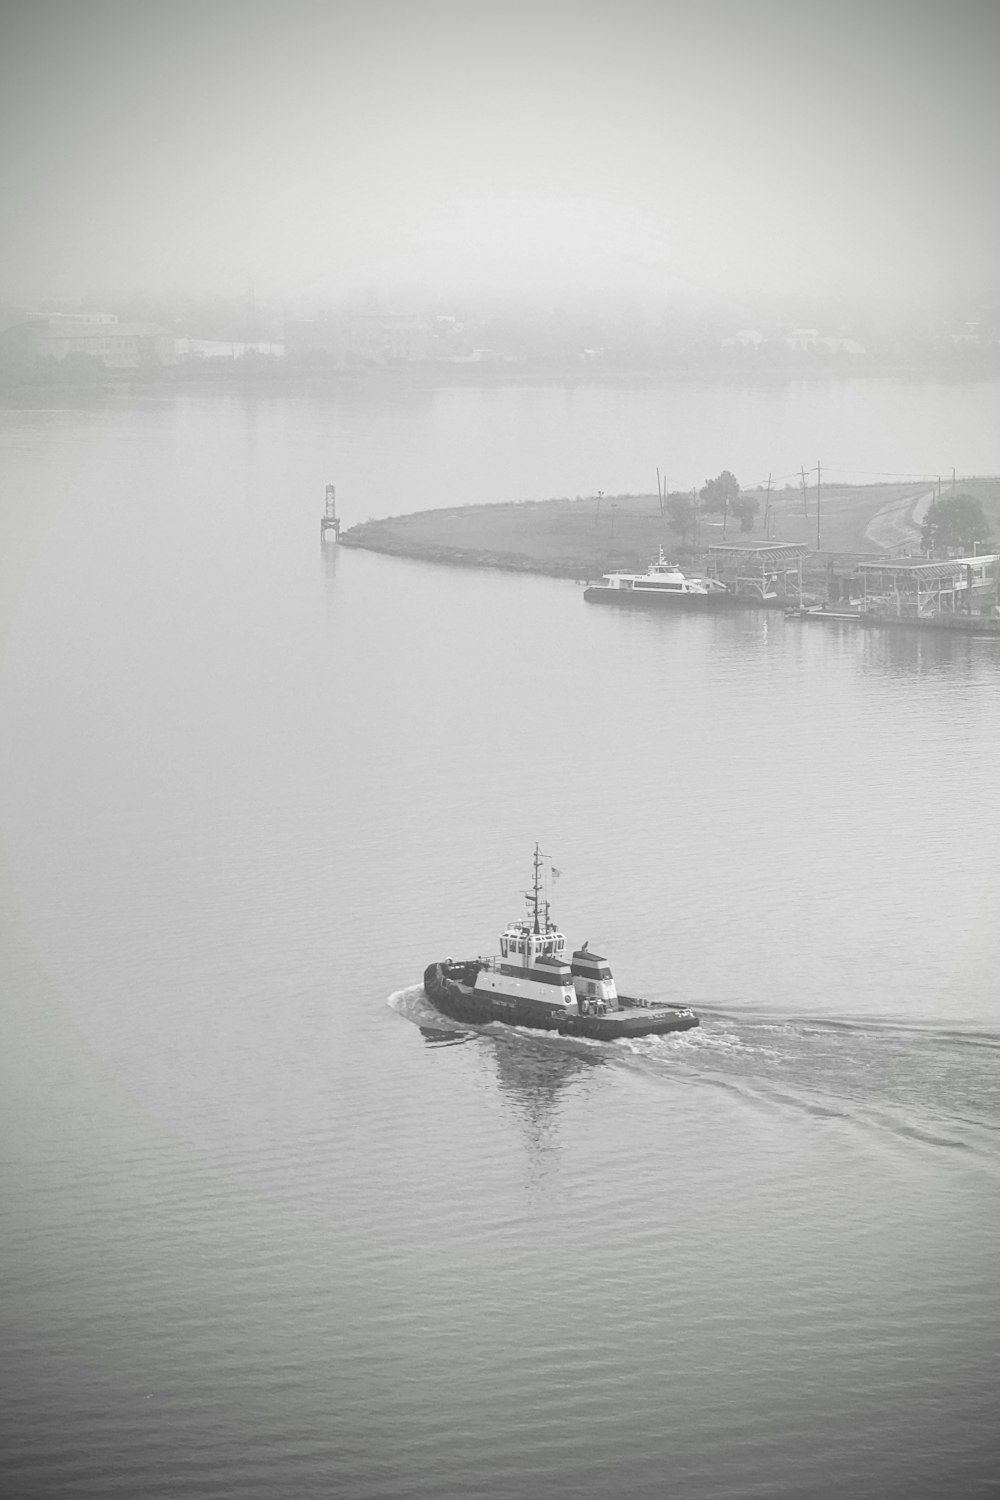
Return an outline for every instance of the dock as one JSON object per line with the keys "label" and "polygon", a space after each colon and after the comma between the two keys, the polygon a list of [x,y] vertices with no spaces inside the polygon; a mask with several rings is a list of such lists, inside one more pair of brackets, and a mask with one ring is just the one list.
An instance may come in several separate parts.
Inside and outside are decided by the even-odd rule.
{"label": "dock", "polygon": [[860,611],[834,610],[819,605],[785,609],[785,617],[790,619],[811,620],[861,623],[861,616]]}

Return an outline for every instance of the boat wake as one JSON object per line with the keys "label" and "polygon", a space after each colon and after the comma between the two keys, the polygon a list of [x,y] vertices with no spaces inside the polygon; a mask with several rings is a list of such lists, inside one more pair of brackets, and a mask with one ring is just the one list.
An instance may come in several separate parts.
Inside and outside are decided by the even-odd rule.
{"label": "boat wake", "polygon": [[421,982],[394,991],[386,1000],[389,1007],[421,1029],[430,1044],[439,1046],[460,1044],[473,1040],[479,1028],[468,1026],[459,1026],[453,1021],[443,1016],[426,997]]}
{"label": "boat wake", "polygon": [[853,1120],[937,1146],[983,1150],[994,1156],[1000,1147],[1000,1094],[996,1082],[996,1053],[1000,1046],[1000,1035],[990,1032],[872,1020],[763,1015],[701,1010],[702,1027],[673,1039],[669,1050],[659,1047],[654,1037],[626,1044],[638,1065],[679,1079],[728,1086],[764,1104],[792,1108],[817,1117]]}
{"label": "boat wake", "polygon": [[996,1055],[1000,1048],[1000,1033],[888,1021],[775,1015],[701,1009],[701,1027],[682,1032],[611,1041],[575,1038],[499,1023],[457,1025],[437,1012],[418,983],[394,992],[387,1003],[422,1030],[427,1041],[439,1045],[481,1041],[496,1047],[531,1049],[541,1067],[547,1057],[562,1066],[571,1055],[596,1065],[637,1069],[649,1077],[676,1085],[723,1088],[763,1108],[789,1110],[820,1119],[843,1120],[935,1147],[981,1152],[1000,1157],[1000,1088],[996,1080]]}

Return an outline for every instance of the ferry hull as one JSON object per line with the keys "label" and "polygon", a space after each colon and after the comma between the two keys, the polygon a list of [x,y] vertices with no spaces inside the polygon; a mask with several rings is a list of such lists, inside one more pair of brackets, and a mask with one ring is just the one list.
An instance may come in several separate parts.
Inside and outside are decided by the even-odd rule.
{"label": "ferry hull", "polygon": [[733,606],[736,596],[722,591],[703,594],[652,590],[608,588],[595,585],[585,588],[583,598],[588,602],[614,605],[618,607],[664,609],[691,611],[715,611],[724,610]]}
{"label": "ferry hull", "polygon": [[[699,1024],[698,1017],[688,1009],[646,1005],[620,997],[621,1010],[612,1010],[603,1015],[579,1013],[542,1005],[527,998],[509,998],[483,992],[447,974],[445,964],[433,963],[424,972],[424,990],[427,998],[449,1018],[472,1024],[486,1024],[492,1021],[602,1040],[658,1034],[689,1029]],[[453,972],[463,965],[449,965]]]}

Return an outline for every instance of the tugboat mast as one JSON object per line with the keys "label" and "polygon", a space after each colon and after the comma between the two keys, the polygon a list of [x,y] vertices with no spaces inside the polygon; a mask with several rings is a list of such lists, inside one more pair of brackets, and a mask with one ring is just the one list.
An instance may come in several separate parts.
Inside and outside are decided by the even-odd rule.
{"label": "tugboat mast", "polygon": [[539,915],[541,880],[541,858],[539,845],[536,841],[534,853],[533,870],[533,890],[531,899],[533,910],[533,930],[535,935],[541,935]]}
{"label": "tugboat mast", "polygon": [[547,857],[541,854],[540,847],[536,842],[533,860],[533,878],[532,889],[524,894],[529,915],[525,927],[530,929],[534,936],[543,937],[555,930],[551,918],[549,898],[545,888],[544,861]]}

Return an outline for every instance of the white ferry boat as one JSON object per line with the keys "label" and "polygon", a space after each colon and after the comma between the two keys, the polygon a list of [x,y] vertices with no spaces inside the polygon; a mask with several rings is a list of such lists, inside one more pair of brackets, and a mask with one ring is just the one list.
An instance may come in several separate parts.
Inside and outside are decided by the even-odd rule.
{"label": "white ferry boat", "polygon": [[454,1019],[479,1024],[495,1021],[605,1040],[688,1029],[700,1023],[691,1008],[677,1008],[619,994],[607,959],[591,951],[586,942],[568,958],[566,939],[551,920],[548,900],[543,895],[542,856],[535,845],[532,890],[526,894],[527,916],[509,924],[500,937],[500,955],[456,961],[450,957],[429,965],[424,974],[424,994],[445,1014]]}
{"label": "white ferry boat", "polygon": [[715,579],[685,575],[675,563],[666,560],[661,546],[656,560],[651,563],[645,573],[612,572],[604,575],[601,583],[588,585],[583,596],[589,602],[609,603],[629,607],[663,607],[693,609],[715,609],[729,604],[734,597],[724,584]]}

